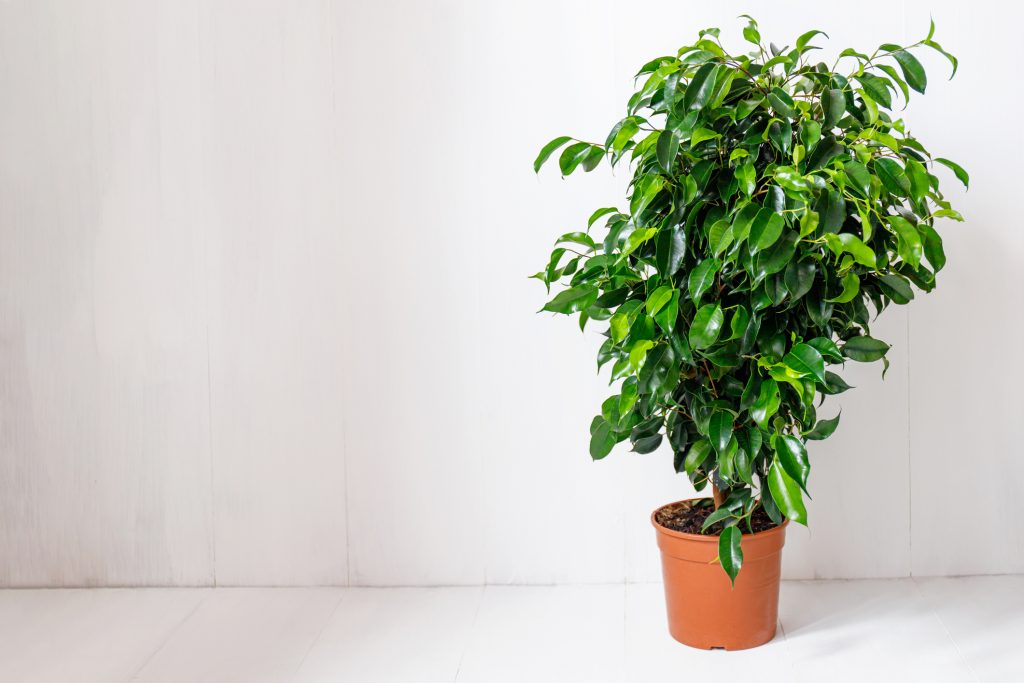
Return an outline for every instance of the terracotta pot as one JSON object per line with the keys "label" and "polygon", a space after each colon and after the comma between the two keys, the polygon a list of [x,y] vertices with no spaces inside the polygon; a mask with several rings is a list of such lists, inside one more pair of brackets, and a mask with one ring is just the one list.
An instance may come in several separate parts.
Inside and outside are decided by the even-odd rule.
{"label": "terracotta pot", "polygon": [[772,640],[776,632],[781,565],[781,553],[785,538],[786,521],[779,527],[742,537],[743,564],[733,588],[724,570],[716,561],[719,536],[704,536],[671,530],[656,522],[657,513],[667,505],[653,512],[651,519],[657,533],[658,545],[661,551],[669,630],[674,639],[689,646],[704,649],[720,648],[731,650],[752,648]]}

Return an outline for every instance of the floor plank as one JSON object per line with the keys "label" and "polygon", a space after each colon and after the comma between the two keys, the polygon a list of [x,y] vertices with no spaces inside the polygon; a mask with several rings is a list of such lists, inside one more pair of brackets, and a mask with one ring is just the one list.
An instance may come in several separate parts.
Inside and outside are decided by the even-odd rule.
{"label": "floor plank", "polygon": [[295,680],[302,683],[348,681],[371,681],[375,683],[450,683],[454,680],[472,628],[483,592],[483,587],[461,587],[457,588],[355,588],[347,590],[341,605],[305,659]]}
{"label": "floor plank", "polygon": [[24,683],[108,683],[127,680],[210,593],[204,589],[83,589],[79,590],[0,590],[0,680]]}
{"label": "floor plank", "polygon": [[592,683],[619,682],[623,676],[624,585],[612,584],[589,586],[530,587],[506,587],[488,586],[485,590],[471,640],[456,679],[457,683],[564,683],[575,681]]}
{"label": "floor plank", "polygon": [[955,642],[962,656],[980,680],[986,682],[1024,681],[1024,656],[1021,643],[1024,638],[1024,576],[980,576],[974,577],[914,579],[927,604],[938,616]]}
{"label": "floor plank", "polygon": [[850,682],[862,683],[867,680],[928,681],[932,683],[957,683],[972,682],[976,679],[940,620],[923,599],[911,579],[898,580],[840,581],[803,581],[783,583],[780,601],[780,620],[784,628],[788,655],[793,664],[796,680],[814,683],[827,680],[831,683]]}
{"label": "floor plank", "polygon": [[142,683],[233,683],[277,683],[291,680],[306,654],[313,645],[342,599],[343,589],[313,588],[226,588],[216,590],[152,657],[132,680]]}

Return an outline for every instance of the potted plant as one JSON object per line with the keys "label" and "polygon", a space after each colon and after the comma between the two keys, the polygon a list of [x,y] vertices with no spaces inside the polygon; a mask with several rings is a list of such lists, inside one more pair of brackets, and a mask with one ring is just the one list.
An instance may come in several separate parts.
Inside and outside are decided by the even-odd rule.
{"label": "potted plant", "polygon": [[839,415],[819,420],[820,399],[850,389],[833,367],[848,361],[886,361],[889,344],[870,335],[870,320],[891,304],[908,304],[917,290],[931,291],[945,258],[935,219],[963,220],[941,194],[937,166],[947,167],[966,187],[969,175],[952,161],[931,155],[898,117],[900,101],[926,90],[926,72],[911,50],[927,46],[948,57],[955,75],[957,60],[933,40],[934,23],[925,38],[907,47],[886,43],[870,54],[844,49],[832,65],[816,61],[813,42],[825,34],[814,29],[799,36],[792,47],[764,46],[753,18],[742,31],[753,50],[738,56],[725,51],[716,28],[700,31],[697,42],[644,64],[637,75],[638,88],[603,144],[559,136],[543,147],[535,163],[536,172],[557,151],[562,176],[628,160],[632,173],[627,208],[602,208],[590,214],[586,229],[560,236],[545,268],[533,277],[562,289],[541,310],[578,316],[580,327],[602,322],[605,339],[598,352],[598,370],[607,365],[616,388],[590,426],[590,455],[599,460],[628,438],[635,453],[651,453],[667,440],[677,472],[685,474],[698,492],[710,486],[712,496],[663,505],[651,515],[662,554],[670,633],[680,642],[703,648],[742,649],[769,641],[776,629],[781,552],[787,521],[808,522],[804,501],[810,469],[806,442],[828,438],[838,426]]}

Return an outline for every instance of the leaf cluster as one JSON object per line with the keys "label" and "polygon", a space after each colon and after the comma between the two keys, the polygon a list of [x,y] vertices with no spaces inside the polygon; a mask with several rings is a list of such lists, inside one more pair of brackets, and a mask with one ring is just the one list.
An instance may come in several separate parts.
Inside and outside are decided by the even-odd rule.
{"label": "leaf cluster", "polygon": [[674,454],[674,466],[701,491],[710,481],[724,500],[707,523],[724,522],[719,558],[733,580],[742,563],[741,536],[759,506],[778,524],[785,518],[805,524],[809,464],[805,442],[831,436],[840,418],[819,419],[820,400],[851,388],[834,369],[847,361],[884,362],[890,345],[870,335],[870,321],[890,304],[908,304],[918,291],[930,292],[946,260],[935,219],[963,220],[942,195],[936,168],[945,165],[966,186],[968,173],[953,161],[932,155],[897,116],[898,105],[927,88],[927,73],[912,51],[930,47],[948,58],[955,73],[958,61],[933,40],[934,23],[925,38],[907,47],[885,43],[869,54],[847,48],[832,65],[812,60],[821,31],[803,33],[791,48],[763,45],[756,21],[748,17],[743,36],[754,48],[744,55],[729,54],[719,40],[719,29],[702,30],[696,42],[642,66],[625,112],[601,144],[560,136],[542,148],[534,170],[556,155],[562,176],[625,162],[632,171],[627,206],[597,209],[582,230],[562,235],[537,279],[558,290],[542,310],[578,316],[581,330],[590,322],[607,325],[598,355],[598,369],[608,366],[615,389],[590,426],[590,454],[604,459],[618,442],[629,441],[636,453],[650,453],[667,440]]}

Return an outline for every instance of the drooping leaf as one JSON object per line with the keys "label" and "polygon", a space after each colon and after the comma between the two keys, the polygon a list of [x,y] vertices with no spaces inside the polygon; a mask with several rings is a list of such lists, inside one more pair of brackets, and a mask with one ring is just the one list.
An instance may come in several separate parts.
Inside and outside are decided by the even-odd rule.
{"label": "drooping leaf", "polygon": [[785,517],[795,522],[807,525],[807,514],[799,484],[788,475],[776,458],[770,467],[768,477],[768,483],[773,499]]}
{"label": "drooping leaf", "polygon": [[741,531],[736,525],[725,527],[719,538],[718,558],[733,585],[743,563],[743,553],[741,545]]}
{"label": "drooping leaf", "polygon": [[541,150],[534,162],[534,171],[538,172],[551,155],[556,150],[572,139],[570,136],[560,136],[547,143]]}

